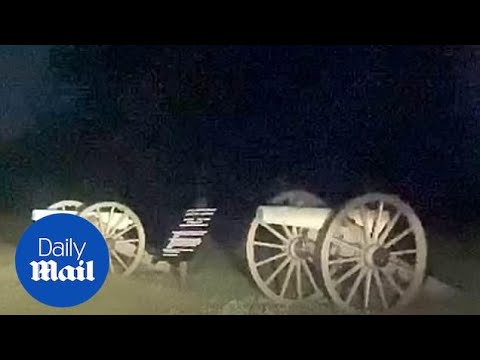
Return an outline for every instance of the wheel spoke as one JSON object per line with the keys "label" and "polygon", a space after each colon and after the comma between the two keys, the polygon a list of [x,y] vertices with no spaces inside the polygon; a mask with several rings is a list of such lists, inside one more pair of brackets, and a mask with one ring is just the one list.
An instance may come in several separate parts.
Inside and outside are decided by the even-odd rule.
{"label": "wheel spoke", "polygon": [[390,232],[393,228],[397,222],[401,214],[400,212],[397,212],[394,217],[390,220],[386,228],[384,229],[379,238],[378,242],[381,246],[384,243]]}
{"label": "wheel spoke", "polygon": [[368,219],[367,212],[368,210],[363,206],[361,206],[360,209],[360,215],[362,220],[363,226],[364,236],[363,240],[364,244],[366,244],[370,242],[371,238],[371,229],[369,229]]}
{"label": "wheel spoke", "polygon": [[357,264],[349,270],[338,279],[337,280],[334,284],[334,287],[336,287],[341,283],[350,277],[362,268],[360,264]]}
{"label": "wheel spoke", "polygon": [[308,278],[311,284],[316,292],[319,291],[318,287],[313,276],[309,267],[306,261],[302,259],[301,263]]}
{"label": "wheel spoke", "polygon": [[302,291],[301,276],[302,278],[301,269],[301,264],[302,263],[298,262],[296,264],[296,279],[297,291],[298,299],[302,299],[303,297]]}
{"label": "wheel spoke", "polygon": [[284,280],[280,296],[283,298],[288,287],[288,285],[290,281],[291,275],[295,267],[295,264],[292,262],[290,262],[285,279]]}
{"label": "wheel spoke", "polygon": [[409,227],[410,228],[405,229],[402,233],[398,235],[394,238],[388,241],[389,242],[384,245],[385,248],[389,248],[396,244],[397,243],[402,239],[409,234],[413,232],[413,229]]}
{"label": "wheel spoke", "polygon": [[392,251],[390,254],[394,256],[400,256],[410,254],[416,254],[417,252],[417,250],[415,249],[408,249],[410,250],[406,250]]}
{"label": "wheel spoke", "polygon": [[402,296],[404,292],[400,287],[395,281],[391,275],[391,274],[384,270],[385,269],[380,269],[380,270],[384,275],[391,286]]}
{"label": "wheel spoke", "polygon": [[137,227],[137,225],[136,224],[132,224],[120,232],[119,233],[115,233],[112,237],[112,239],[117,239],[123,235],[123,234],[127,233],[133,229]]}
{"label": "wheel spoke", "polygon": [[341,247],[344,247],[354,251],[359,252],[361,251],[360,248],[354,245],[336,237],[332,237],[331,241],[337,245]]}
{"label": "wheel spoke", "polygon": [[115,250],[111,249],[111,252],[116,260],[117,260],[124,269],[127,270],[128,266],[125,263],[120,257]]}
{"label": "wheel spoke", "polygon": [[101,220],[100,213],[101,215],[100,210],[98,207],[96,210],[96,216],[98,220],[99,229],[102,234],[105,234],[103,227],[102,218]]}
{"label": "wheel spoke", "polygon": [[282,224],[282,227],[284,231],[287,238],[287,239],[291,239],[293,237],[292,233],[288,227],[288,226]]}
{"label": "wheel spoke", "polygon": [[108,220],[106,225],[105,234],[108,234],[110,230],[110,224],[115,208],[113,205],[110,210]]}
{"label": "wheel spoke", "polygon": [[254,245],[255,245],[263,247],[279,249],[283,250],[287,247],[284,245],[276,244],[264,242],[254,241]]}
{"label": "wheel spoke", "polygon": [[366,272],[367,271],[363,268],[362,268],[353,285],[351,289],[346,300],[347,305],[348,303],[349,305],[360,284]]}
{"label": "wheel spoke", "polygon": [[266,285],[269,285],[275,278],[283,269],[286,265],[287,266],[290,261],[290,258],[287,257],[279,266],[270,276],[266,281]]}
{"label": "wheel spoke", "polygon": [[377,285],[378,290],[381,300],[383,308],[388,308],[388,304],[386,300],[384,290],[380,277],[379,271],[376,269],[373,270],[373,275],[375,279],[375,281]]}
{"label": "wheel spoke", "polygon": [[382,229],[380,226],[380,222],[382,218],[383,210],[384,206],[384,202],[382,201],[380,201],[380,206],[379,206],[377,215],[376,219],[374,223],[373,236],[373,242],[376,243],[378,242],[378,236]]}
{"label": "wheel spoke", "polygon": [[350,263],[351,262],[359,262],[361,258],[359,256],[355,256],[353,257],[343,258],[332,260],[330,260],[328,264],[330,265]]}
{"label": "wheel spoke", "polygon": [[297,237],[299,233],[299,228],[295,226],[293,226],[292,229],[292,233],[294,237]]}
{"label": "wheel spoke", "polygon": [[364,300],[364,308],[367,309],[368,309],[369,305],[370,291],[371,286],[371,282],[373,270],[369,269],[366,275],[365,285]]}
{"label": "wheel spoke", "polygon": [[124,243],[138,243],[139,241],[139,239],[137,238],[135,239],[124,239],[116,240],[115,242],[116,244],[121,243],[119,244]]}
{"label": "wheel spoke", "polygon": [[269,231],[279,239],[283,242],[285,243],[289,243],[289,240],[282,235],[277,231],[274,229],[269,225],[263,222],[260,222],[258,223]]}
{"label": "wheel spoke", "polygon": [[109,237],[114,234],[117,229],[117,228],[125,218],[125,217],[129,216],[125,213],[122,213],[121,216],[119,216],[117,220],[112,227],[109,232],[109,233],[106,234],[106,237]]}
{"label": "wheel spoke", "polygon": [[268,258],[264,260],[260,261],[256,263],[255,264],[256,267],[259,267],[266,264],[281,258],[285,256],[287,256],[287,254],[285,251],[274,256]]}

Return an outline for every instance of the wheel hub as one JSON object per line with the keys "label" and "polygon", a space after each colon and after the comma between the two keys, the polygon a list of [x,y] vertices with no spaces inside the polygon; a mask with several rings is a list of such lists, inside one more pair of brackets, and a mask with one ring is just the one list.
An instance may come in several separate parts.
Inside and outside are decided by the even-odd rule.
{"label": "wheel hub", "polygon": [[370,267],[379,267],[383,268],[388,264],[390,257],[390,250],[376,245],[372,245],[366,249],[365,254],[365,263]]}
{"label": "wheel hub", "polygon": [[384,267],[388,264],[390,256],[390,252],[389,250],[382,247],[381,247],[375,251],[373,255],[373,260],[374,264],[378,267]]}
{"label": "wheel hub", "polygon": [[293,258],[303,260],[307,259],[313,256],[314,244],[313,240],[302,238],[304,237],[300,237],[292,240],[289,249],[289,253]]}

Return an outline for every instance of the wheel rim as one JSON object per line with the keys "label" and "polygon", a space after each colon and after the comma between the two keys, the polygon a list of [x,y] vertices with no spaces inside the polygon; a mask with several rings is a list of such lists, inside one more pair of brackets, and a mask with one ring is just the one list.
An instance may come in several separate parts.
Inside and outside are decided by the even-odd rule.
{"label": "wheel rim", "polygon": [[75,200],[63,200],[49,206],[48,209],[53,210],[78,211],[83,205],[83,202],[82,202]]}
{"label": "wheel rim", "polygon": [[267,224],[254,220],[251,224],[248,235],[246,247],[248,265],[253,279],[262,292],[269,298],[277,302],[286,304],[319,296],[320,292],[317,281],[312,257],[317,231],[312,229],[304,229],[290,226]]}
{"label": "wheel rim", "polygon": [[420,221],[411,207],[395,196],[380,194],[368,194],[352,200],[332,219],[321,247],[320,265],[325,288],[335,304],[348,311],[372,313],[395,309],[411,302],[422,286],[426,268],[427,246],[424,230]]}
{"label": "wheel rim", "polygon": [[114,202],[101,202],[90,206],[84,209],[79,215],[94,224],[104,237],[110,252],[110,273],[119,274],[125,276],[130,275],[139,265],[145,252],[145,232],[142,224],[139,218],[131,209],[124,205]]}

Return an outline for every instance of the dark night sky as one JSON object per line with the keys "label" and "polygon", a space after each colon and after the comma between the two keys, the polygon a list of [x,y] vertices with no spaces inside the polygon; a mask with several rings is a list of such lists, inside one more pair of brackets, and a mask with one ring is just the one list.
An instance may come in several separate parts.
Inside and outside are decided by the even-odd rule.
{"label": "dark night sky", "polygon": [[[233,47],[232,55],[213,56],[209,63],[211,69],[246,69],[241,80],[227,74],[223,77],[233,92],[226,95],[243,105],[233,112],[216,110],[184,117],[172,115],[166,119],[150,115],[109,126],[96,112],[71,102],[78,94],[53,77],[48,70],[48,47],[0,47],[1,109],[0,125],[2,149],[3,208],[18,206],[31,207],[76,192],[102,199],[109,196],[147,208],[180,208],[191,199],[197,163],[205,162],[213,197],[220,206],[233,207],[240,202],[257,204],[268,191],[268,186],[274,178],[284,175],[314,191],[340,202],[352,195],[364,192],[366,177],[385,189],[400,193],[423,213],[435,217],[472,215],[480,203],[480,199],[475,190],[480,185],[476,175],[479,168],[477,118],[472,110],[458,112],[458,88],[472,73],[455,71],[460,60],[435,47],[332,47],[273,47]],[[111,55],[106,66],[126,69],[135,66],[123,57]],[[142,98],[137,95],[135,103],[144,110],[154,105],[152,89]],[[221,99],[222,81],[211,100],[220,107],[229,100]],[[128,56],[140,58],[148,50],[132,47]],[[238,97],[233,96],[240,80],[244,88]],[[128,88],[128,81],[121,78],[118,87]]]}
{"label": "dark night sky", "polygon": [[33,124],[34,114],[32,114],[33,106],[32,98],[38,95],[38,90],[42,91],[42,77],[47,70],[48,60],[48,46],[8,46],[4,45],[0,47],[0,141],[6,141],[19,136],[27,128]]}

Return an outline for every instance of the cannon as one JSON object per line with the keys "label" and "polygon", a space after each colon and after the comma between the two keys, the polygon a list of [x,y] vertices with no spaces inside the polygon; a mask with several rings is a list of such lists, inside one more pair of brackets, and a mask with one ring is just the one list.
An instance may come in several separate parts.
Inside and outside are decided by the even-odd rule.
{"label": "cannon", "polygon": [[109,201],[96,203],[87,207],[83,202],[75,200],[63,200],[49,206],[47,209],[34,209],[32,212],[32,220],[36,221],[45,216],[60,213],[64,213],[77,215],[86,219],[96,226],[105,239],[110,253],[110,272],[122,275],[127,276],[134,272],[135,270],[145,258],[145,231],[142,223],[138,216],[128,207],[117,202]]}
{"label": "cannon", "polygon": [[[279,303],[289,303],[311,299],[326,295],[339,307],[350,312],[374,313],[397,308],[409,304],[420,291],[425,277],[427,256],[427,244],[424,229],[419,219],[411,207],[397,196],[379,193],[371,193],[348,200],[340,209],[329,208],[321,200],[299,204],[271,204],[259,206],[249,227],[245,246],[247,262],[253,280],[265,296]],[[127,206],[114,202],[102,202],[87,206],[76,200],[63,200],[44,209],[32,210],[32,221],[56,213],[71,213],[87,219],[98,228],[106,240],[110,253],[110,272],[129,276],[148,256],[145,250],[145,231],[139,217]],[[208,232],[208,225],[217,208],[193,208],[187,210],[178,228],[172,231],[172,235],[163,250],[163,257],[177,259],[194,252]]]}
{"label": "cannon", "polygon": [[375,313],[395,309],[410,303],[421,289],[425,275],[427,258],[427,243],[423,226],[411,207],[397,196],[380,193],[370,193],[347,201],[342,208],[336,210],[326,207],[306,207],[273,205],[259,206],[248,232],[246,244],[246,255],[250,273],[257,286],[268,298],[281,303],[290,303],[326,295],[338,306],[348,312]]}
{"label": "cannon", "polygon": [[187,263],[208,232],[210,221],[216,210],[215,208],[197,207],[187,209],[178,228],[172,230],[170,238],[160,254],[149,254],[146,250],[146,236],[144,227],[139,217],[128,206],[112,201],[101,202],[88,206],[78,200],[62,200],[51,205],[46,209],[33,209],[32,214],[32,220],[36,221],[46,216],[61,213],[77,215],[89,221],[95,225],[105,239],[110,253],[110,272],[118,275],[127,276],[131,274],[142,264],[147,266],[151,269],[158,270],[165,269],[165,264],[168,271],[173,263],[178,269],[182,286],[186,283]]}

